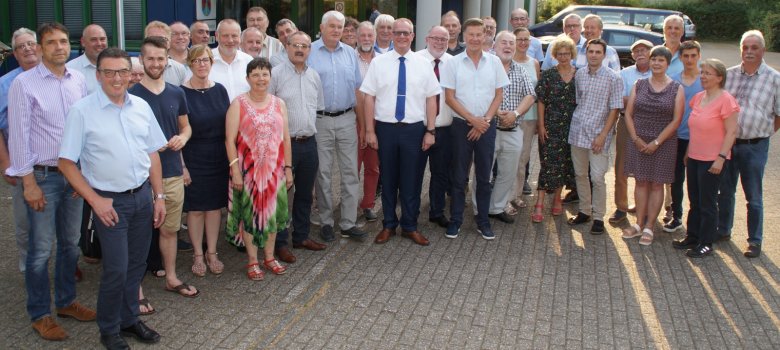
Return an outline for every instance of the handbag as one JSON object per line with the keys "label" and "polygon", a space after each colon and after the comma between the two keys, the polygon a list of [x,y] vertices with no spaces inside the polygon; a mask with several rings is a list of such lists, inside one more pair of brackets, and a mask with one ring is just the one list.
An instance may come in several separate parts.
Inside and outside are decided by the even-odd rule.
{"label": "handbag", "polygon": [[86,203],[84,203],[81,230],[81,235],[79,243],[83,256],[90,258],[98,259],[102,259],[102,252],[97,233],[94,226],[94,221],[92,208]]}

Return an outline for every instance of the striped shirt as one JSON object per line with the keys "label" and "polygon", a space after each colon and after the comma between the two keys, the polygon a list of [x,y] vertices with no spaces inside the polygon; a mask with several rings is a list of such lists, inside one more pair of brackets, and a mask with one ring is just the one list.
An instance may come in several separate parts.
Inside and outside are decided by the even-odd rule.
{"label": "striped shirt", "polygon": [[43,63],[35,67],[20,74],[13,82],[9,94],[9,152],[12,165],[5,171],[8,176],[24,176],[32,173],[34,165],[56,166],[66,117],[70,106],[88,94],[84,76],[76,70],[66,69],[62,78],[56,77]]}
{"label": "striped shirt", "polygon": [[285,101],[288,113],[288,125],[290,137],[309,136],[316,134],[316,111],[324,109],[324,98],[319,74],[306,65],[301,73],[295,71],[295,66],[288,60],[273,68],[271,82],[269,86],[269,93],[275,95]]}
{"label": "striped shirt", "polygon": [[[536,94],[529,74],[522,65],[512,60],[509,70],[507,74],[510,82],[511,83],[503,88],[503,99],[498,110],[509,111],[515,111],[524,97],[532,94],[536,99]],[[513,127],[517,127],[522,120],[522,118],[517,118]]]}
{"label": "striped shirt", "polygon": [[[610,111],[623,108],[623,82],[618,73],[602,65],[595,74],[590,74],[588,68],[578,69],[575,77],[577,106],[572,116],[568,142],[574,146],[584,148],[591,148],[592,143],[603,130]],[[604,146],[605,151],[609,149],[611,137],[607,136]]]}
{"label": "striped shirt", "polygon": [[780,73],[763,62],[755,74],[750,75],[743,71],[741,64],[728,69],[725,87],[737,100],[741,109],[738,119],[738,131],[737,138],[742,139],[765,138],[774,134],[774,120],[780,116]]}

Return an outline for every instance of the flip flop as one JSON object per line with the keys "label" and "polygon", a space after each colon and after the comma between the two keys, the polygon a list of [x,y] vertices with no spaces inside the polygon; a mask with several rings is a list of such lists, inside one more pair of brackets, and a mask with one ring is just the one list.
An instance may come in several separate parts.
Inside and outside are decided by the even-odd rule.
{"label": "flip flop", "polygon": [[139,307],[142,306],[146,308],[147,310],[146,312],[140,311],[140,315],[146,316],[149,315],[156,313],[156,309],[153,308],[147,298],[143,298],[138,301],[139,305]]}
{"label": "flip flop", "polygon": [[176,293],[184,297],[189,298],[195,298],[199,296],[201,291],[197,290],[195,294],[187,294],[182,291],[191,291],[191,287],[186,283],[183,283],[175,287],[171,288],[166,285],[165,290],[169,292]]}

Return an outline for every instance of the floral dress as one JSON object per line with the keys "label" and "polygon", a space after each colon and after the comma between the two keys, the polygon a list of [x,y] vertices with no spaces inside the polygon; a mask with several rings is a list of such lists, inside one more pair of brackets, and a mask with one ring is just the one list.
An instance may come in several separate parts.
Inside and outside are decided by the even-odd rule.
{"label": "floral dress", "polygon": [[286,227],[288,220],[288,203],[284,165],[284,122],[279,98],[270,94],[271,100],[264,109],[257,109],[251,104],[246,95],[239,95],[238,99],[240,104],[240,118],[238,135],[236,139],[239,166],[243,174],[243,189],[233,189],[232,178],[230,182],[227,224],[226,228],[228,241],[235,245],[243,245],[242,229],[253,236],[253,243],[259,247],[264,247],[269,234],[277,232]]}
{"label": "floral dress", "polygon": [[568,137],[572,115],[576,107],[576,94],[575,79],[573,78],[567,83],[563,81],[557,69],[553,68],[542,72],[536,87],[537,100],[545,105],[544,124],[548,137],[544,144],[539,144],[541,165],[537,188],[541,190],[553,190],[567,185],[574,187],[574,173]]}

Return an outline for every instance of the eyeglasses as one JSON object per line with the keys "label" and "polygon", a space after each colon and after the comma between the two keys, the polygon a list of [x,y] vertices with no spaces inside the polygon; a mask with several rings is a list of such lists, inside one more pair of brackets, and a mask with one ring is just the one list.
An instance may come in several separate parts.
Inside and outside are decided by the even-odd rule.
{"label": "eyeglasses", "polygon": [[34,49],[36,48],[37,44],[35,41],[28,41],[30,42],[21,43],[16,45],[14,49],[19,50],[23,50],[27,48]]}
{"label": "eyeglasses", "polygon": [[309,44],[303,44],[297,43],[295,44],[290,44],[290,48],[291,47],[295,49],[301,49],[303,50],[311,48]]}
{"label": "eyeglasses", "polygon": [[428,38],[435,42],[442,43],[447,42],[448,40],[447,38],[439,37],[433,37],[429,36]]}
{"label": "eyeglasses", "polygon": [[409,37],[412,33],[408,31],[393,31],[393,35],[401,37]]}
{"label": "eyeglasses", "polygon": [[202,57],[204,58],[200,58],[194,59],[190,61],[191,65],[201,65],[210,64],[211,62],[211,58],[207,57]]}
{"label": "eyeglasses", "polygon": [[117,70],[103,69],[98,70],[105,76],[108,78],[114,78],[118,72],[120,77],[124,78],[130,76],[132,70],[126,69]]}
{"label": "eyeglasses", "polygon": [[561,52],[557,52],[555,56],[561,56],[565,57],[573,55],[572,54],[571,52],[563,51],[559,51]]}

